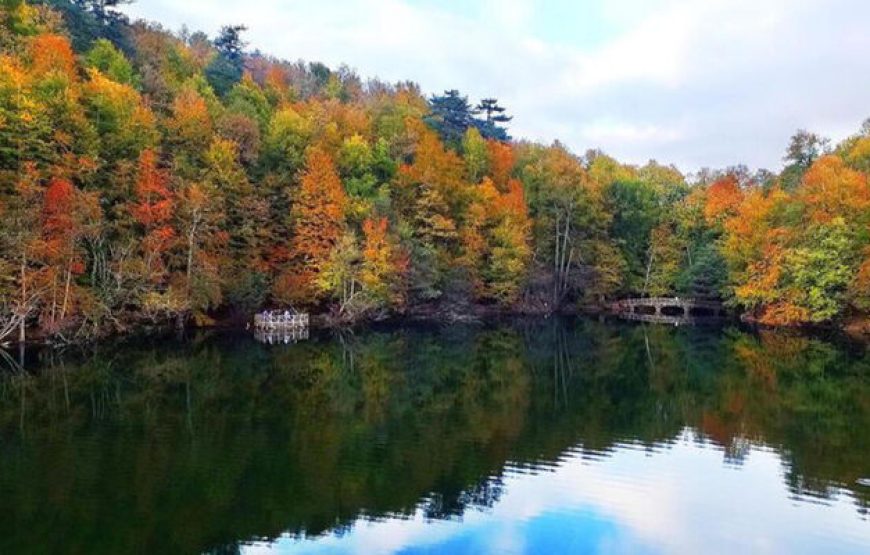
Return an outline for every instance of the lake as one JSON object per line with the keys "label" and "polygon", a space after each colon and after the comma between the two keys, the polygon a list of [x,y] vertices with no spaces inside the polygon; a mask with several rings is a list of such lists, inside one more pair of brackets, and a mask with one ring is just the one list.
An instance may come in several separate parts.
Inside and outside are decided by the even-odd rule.
{"label": "lake", "polygon": [[777,332],[752,333],[732,328],[678,328],[616,322],[550,319],[455,327],[384,327],[350,333],[315,332],[297,343],[262,343],[246,333],[206,332],[183,338],[104,344],[89,350],[28,352],[25,372],[3,369],[0,395],[0,553],[826,553],[870,553],[870,469],[870,352],[865,345]]}

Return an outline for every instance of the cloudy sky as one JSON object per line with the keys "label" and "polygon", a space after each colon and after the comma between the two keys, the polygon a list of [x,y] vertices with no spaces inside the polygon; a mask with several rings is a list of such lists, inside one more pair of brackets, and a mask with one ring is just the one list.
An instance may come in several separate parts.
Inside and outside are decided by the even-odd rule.
{"label": "cloudy sky", "polygon": [[870,111],[870,0],[535,0],[320,0],[140,0],[126,9],[132,16],[156,20],[172,30],[184,25],[213,35],[222,24],[245,23],[251,47],[288,59],[319,60],[333,67],[345,62],[363,77],[377,76],[388,81],[413,79],[428,93],[455,87],[475,100],[483,96],[497,96],[515,117],[510,130],[514,136],[549,142],[557,138],[579,153],[595,146],[627,162],[642,163],[651,158],[676,164],[685,171],[743,163],[778,170],[788,137],[801,126],[838,140],[856,131]]}

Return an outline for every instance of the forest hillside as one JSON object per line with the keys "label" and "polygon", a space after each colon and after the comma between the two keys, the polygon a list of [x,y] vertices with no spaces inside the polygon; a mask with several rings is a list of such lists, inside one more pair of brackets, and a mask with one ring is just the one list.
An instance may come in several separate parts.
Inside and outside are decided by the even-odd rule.
{"label": "forest hillside", "polygon": [[347,67],[331,68],[317,62],[285,61],[247,50],[243,26],[226,26],[216,38],[196,32],[169,32],[154,22],[128,21],[113,1],[86,0],[30,2],[3,0],[0,26],[0,342],[22,338],[30,331],[64,340],[90,338],[139,326],[173,322],[203,324],[268,307],[292,306],[349,320],[403,313],[416,307],[486,305],[510,311],[547,312],[570,306],[597,306],[624,296],[676,294],[721,299],[753,320],[777,326],[838,322],[870,311],[870,121],[839,145],[799,130],[784,147],[784,165],[777,173],[738,166],[686,176],[667,163],[623,164],[597,149],[575,154],[557,142],[547,145],[511,139],[509,112],[494,98],[470,100],[455,90],[427,96],[416,84],[364,80]]}

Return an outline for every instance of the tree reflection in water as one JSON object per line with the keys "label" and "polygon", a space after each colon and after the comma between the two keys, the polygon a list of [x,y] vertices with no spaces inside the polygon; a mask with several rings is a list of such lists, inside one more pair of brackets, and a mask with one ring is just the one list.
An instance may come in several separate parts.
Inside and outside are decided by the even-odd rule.
{"label": "tree reflection in water", "polygon": [[687,428],[724,449],[726,462],[739,465],[752,446],[764,445],[780,453],[788,486],[797,497],[825,498],[838,488],[852,489],[858,510],[866,513],[870,494],[855,482],[870,473],[870,359],[862,348],[787,334],[693,329],[550,319],[483,327],[383,329],[342,335],[312,334],[311,340],[287,346],[262,344],[245,335],[205,333],[189,340],[101,346],[88,353],[37,353],[24,372],[7,371],[0,382],[0,552],[44,551],[49,552],[169,552],[234,551],[241,542],[284,534],[315,535],[348,527],[358,518],[409,517],[420,509],[428,519],[454,518],[471,507],[493,507],[503,493],[505,466],[534,472],[552,465],[568,450],[600,458],[627,441],[653,449],[676,439]]}

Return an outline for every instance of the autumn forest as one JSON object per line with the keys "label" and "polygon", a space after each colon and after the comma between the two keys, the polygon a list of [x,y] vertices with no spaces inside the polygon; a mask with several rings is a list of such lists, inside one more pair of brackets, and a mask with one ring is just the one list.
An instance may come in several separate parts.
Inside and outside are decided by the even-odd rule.
{"label": "autumn forest", "polygon": [[226,26],[216,38],[189,31],[169,32],[156,23],[128,20],[110,0],[3,0],[0,27],[0,343],[34,335],[72,341],[162,324],[205,325],[222,319],[243,318],[264,307],[292,307],[322,314],[341,322],[403,314],[423,308],[461,312],[471,305],[527,314],[600,306],[625,296],[680,295],[721,299],[738,314],[767,325],[838,324],[870,314],[870,120],[839,145],[805,130],[784,141],[783,167],[777,173],[738,166],[686,175],[666,163],[624,164],[597,149],[575,154],[558,142],[546,145],[511,138],[509,109],[494,98],[470,100],[458,90],[426,94],[415,84],[364,80],[349,68],[280,60],[248,48],[244,26]]}

